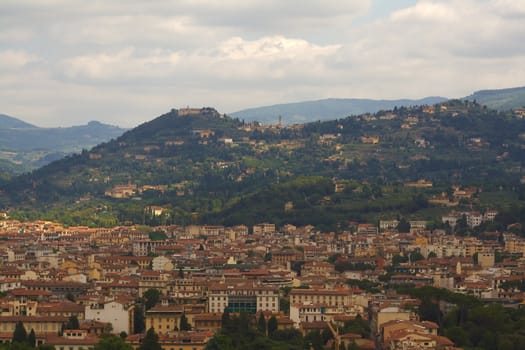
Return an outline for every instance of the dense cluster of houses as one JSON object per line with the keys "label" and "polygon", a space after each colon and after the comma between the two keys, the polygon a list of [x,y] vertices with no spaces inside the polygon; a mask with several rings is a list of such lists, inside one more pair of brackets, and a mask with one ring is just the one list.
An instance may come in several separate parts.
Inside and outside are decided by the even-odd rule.
{"label": "dense cluster of houses", "polygon": [[[166,239],[154,240],[141,228],[128,226],[111,228],[65,227],[55,223],[42,221],[23,223],[4,217],[0,226],[0,342],[10,342],[17,322],[21,321],[28,332],[34,330],[38,344],[51,343],[59,350],[75,350],[92,348],[104,333],[127,334],[126,341],[137,348],[144,334],[135,334],[135,310],[144,306],[136,302],[151,288],[162,292],[159,302],[144,312],[145,329],[154,328],[164,350],[203,349],[208,341],[221,327],[222,314],[226,310],[233,314],[243,312],[277,318],[279,329],[295,328],[305,334],[313,330],[334,329],[335,343],[355,342],[360,349],[456,349],[450,340],[440,335],[437,324],[419,320],[416,312],[419,301],[387,290],[365,291],[347,283],[348,279],[378,281],[387,267],[392,265],[390,283],[436,286],[519,307],[525,295],[505,282],[524,279],[525,266],[520,258],[525,252],[525,240],[510,233],[486,233],[483,239],[450,235],[441,230],[427,231],[425,221],[412,221],[409,233],[398,233],[396,220],[382,221],[378,224],[356,224],[351,231],[337,234],[318,232],[311,226],[299,227],[288,225],[278,228],[268,222],[249,227],[242,225],[231,227],[206,225],[166,226],[151,228],[165,233]],[[339,327],[359,317],[369,322],[372,335],[366,339],[356,334],[338,332]],[[63,328],[73,315],[80,321],[78,329]],[[180,330],[182,317],[191,325],[191,330]],[[501,252],[516,259],[497,259]],[[409,257],[403,262],[391,265],[398,257]]]}

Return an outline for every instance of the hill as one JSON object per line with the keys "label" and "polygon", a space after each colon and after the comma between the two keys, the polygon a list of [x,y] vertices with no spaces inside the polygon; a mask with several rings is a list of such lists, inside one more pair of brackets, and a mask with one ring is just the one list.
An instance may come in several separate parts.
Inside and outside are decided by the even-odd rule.
{"label": "hill", "polygon": [[87,149],[121,135],[126,130],[113,126],[104,124],[94,121],[86,125],[61,128],[40,128],[8,116],[0,116],[0,161],[0,170],[9,174],[15,174],[35,169],[45,165],[66,155]]}
{"label": "hill", "polygon": [[333,98],[314,101],[308,101],[275,105],[242,110],[237,112],[231,113],[231,117],[242,119],[248,122],[257,121],[267,124],[276,124],[281,115],[284,124],[305,123],[319,120],[323,121],[341,118],[352,115],[356,115],[368,113],[375,113],[381,110],[388,110],[397,107],[405,107],[419,105],[431,105],[448,100],[442,97],[427,97],[422,99],[416,100],[405,99],[393,100],[353,99],[337,99]]}
{"label": "hill", "polygon": [[509,110],[517,108],[525,107],[525,87],[515,87],[517,88],[512,88],[493,90],[483,90],[475,92],[473,94],[463,98],[470,101],[476,100],[479,104],[484,105],[490,108],[500,110]]}
{"label": "hill", "polygon": [[11,117],[6,115],[0,114],[0,129],[4,129],[25,128],[33,128],[36,127],[32,125],[16,118]]}
{"label": "hill", "polygon": [[483,186],[483,192],[522,191],[520,198],[525,196],[520,171],[525,161],[525,120],[517,118],[511,113],[496,112],[471,102],[450,101],[433,107],[410,107],[329,121],[281,127],[250,124],[220,114],[212,108],[174,110],[124,133],[117,139],[54,162],[29,174],[18,176],[0,186],[0,206],[11,209],[11,215],[20,219],[41,218],[60,221],[70,225],[108,226],[127,223],[156,224],[184,224],[195,223],[230,224],[268,222],[302,225],[311,224],[328,229],[344,228],[349,220],[365,220],[382,216],[389,217],[401,214],[430,217],[427,198],[449,192],[452,186]]}

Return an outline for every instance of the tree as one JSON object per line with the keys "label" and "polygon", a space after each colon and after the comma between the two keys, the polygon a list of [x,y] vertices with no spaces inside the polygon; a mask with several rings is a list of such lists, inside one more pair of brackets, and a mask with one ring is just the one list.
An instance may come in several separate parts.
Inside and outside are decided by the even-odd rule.
{"label": "tree", "polygon": [[68,321],[65,326],[65,329],[79,329],[80,327],[80,326],[78,318],[74,315],[70,316]]}
{"label": "tree", "polygon": [[208,342],[205,348],[205,350],[234,350],[232,338],[226,335],[222,334],[217,334]]}
{"label": "tree", "polygon": [[227,332],[231,329],[232,325],[232,320],[231,320],[228,308],[225,308],[221,318],[221,326],[222,332]]}
{"label": "tree", "polygon": [[409,222],[404,218],[401,218],[396,228],[399,233],[409,233],[410,231],[411,226]]}
{"label": "tree", "polygon": [[310,349],[312,348],[315,350],[322,350],[323,348],[323,340],[320,332],[318,330],[316,331],[312,331],[306,335],[305,340],[304,338],[305,343]]}
{"label": "tree", "polygon": [[399,264],[408,262],[408,257],[399,255],[400,254],[397,254],[392,257],[392,265],[394,266],[398,266]]}
{"label": "tree", "polygon": [[348,350],[359,350],[359,348],[356,342],[354,341],[356,340],[352,340],[352,341],[348,346]]}
{"label": "tree", "polygon": [[112,335],[105,335],[100,338],[99,342],[95,345],[94,350],[133,350],[133,347],[129,344],[125,343],[125,342],[122,338]]}
{"label": "tree", "polygon": [[36,336],[33,328],[32,328],[27,339],[27,342],[33,347],[37,346],[36,345]]}
{"label": "tree", "polygon": [[329,340],[334,338],[333,334],[329,328],[330,327],[325,327],[321,333],[321,336],[323,340],[323,343],[326,344]]}
{"label": "tree", "polygon": [[258,324],[257,328],[259,332],[266,335],[266,320],[263,312],[261,312],[259,317]]}
{"label": "tree", "polygon": [[145,309],[148,310],[150,309],[157,304],[160,300],[161,293],[158,289],[152,288],[145,291],[143,297],[144,295],[145,301]]}
{"label": "tree", "polygon": [[271,316],[271,317],[268,321],[267,325],[268,335],[272,336],[271,335],[278,329],[278,322],[275,316]]}
{"label": "tree", "polygon": [[133,312],[134,322],[134,331],[133,329],[134,334],[141,333],[144,331],[145,327],[145,321],[144,310],[142,306],[140,305],[136,305]]}
{"label": "tree", "polygon": [[24,326],[22,321],[18,321],[15,326],[14,332],[13,333],[12,342],[15,343],[20,343],[27,342],[27,332]]}
{"label": "tree", "polygon": [[6,350],[4,349],[13,350],[32,350],[35,348],[26,342],[21,343],[17,342],[16,342],[9,345],[4,348],[0,348],[1,349]]}
{"label": "tree", "polygon": [[39,345],[37,349],[40,350],[56,350],[54,346],[50,344],[42,344],[40,345]]}
{"label": "tree", "polygon": [[157,334],[154,330],[152,326],[151,328],[149,328],[138,349],[139,350],[162,350],[162,348],[159,342],[159,338]]}
{"label": "tree", "polygon": [[186,316],[184,312],[181,316],[180,321],[180,325],[179,329],[182,331],[187,331],[191,330],[191,325],[190,325]]}
{"label": "tree", "polygon": [[280,298],[279,301],[279,310],[283,312],[287,315],[289,315],[290,309],[290,302],[289,300],[284,298]]}
{"label": "tree", "polygon": [[423,260],[425,259],[423,255],[420,252],[414,251],[409,254],[410,260],[411,262],[420,261],[418,260]]}

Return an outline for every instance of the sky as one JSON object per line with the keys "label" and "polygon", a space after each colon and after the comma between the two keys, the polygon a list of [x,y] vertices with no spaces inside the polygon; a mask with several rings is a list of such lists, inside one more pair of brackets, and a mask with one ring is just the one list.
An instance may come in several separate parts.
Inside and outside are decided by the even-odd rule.
{"label": "sky", "polygon": [[525,86],[525,0],[202,0],[0,0],[0,112],[42,127],[81,125],[93,120],[123,127],[134,127],[174,108],[211,106],[224,113],[273,104],[330,98],[368,98],[379,99],[420,98],[428,96],[462,97],[478,90]]}

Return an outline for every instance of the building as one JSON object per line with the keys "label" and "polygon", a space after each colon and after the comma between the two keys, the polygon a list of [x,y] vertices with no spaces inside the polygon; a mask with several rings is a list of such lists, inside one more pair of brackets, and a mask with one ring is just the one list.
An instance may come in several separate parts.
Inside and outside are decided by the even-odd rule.
{"label": "building", "polygon": [[229,285],[222,283],[210,285],[208,289],[208,312],[213,313],[222,313],[226,308],[230,313],[241,312],[255,313],[261,311],[279,312],[279,291],[277,287],[269,286],[247,285]]}
{"label": "building", "polygon": [[352,305],[352,292],[348,289],[326,289],[314,288],[312,289],[294,289],[290,291],[290,304],[324,304],[327,306],[335,306]]}
{"label": "building", "polygon": [[86,320],[90,320],[108,323],[111,323],[113,327],[113,333],[120,334],[118,333],[125,332],[128,334],[132,334],[134,329],[133,319],[133,313],[134,307],[117,301],[110,301],[106,302],[94,303],[85,307],[85,316]]}

